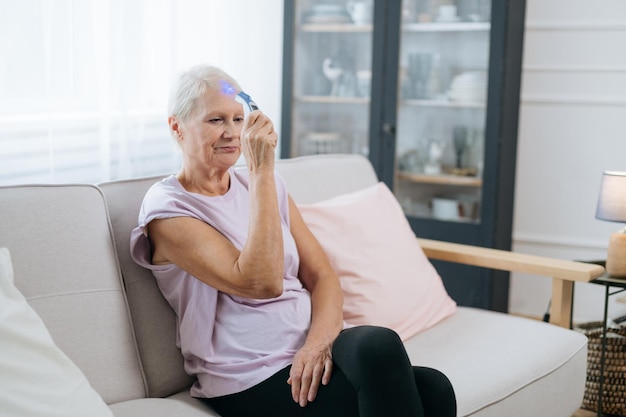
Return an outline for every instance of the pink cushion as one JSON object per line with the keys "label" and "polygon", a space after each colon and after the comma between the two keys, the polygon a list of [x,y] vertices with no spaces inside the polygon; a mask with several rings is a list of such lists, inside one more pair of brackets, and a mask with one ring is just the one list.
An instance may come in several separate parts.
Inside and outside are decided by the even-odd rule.
{"label": "pink cushion", "polygon": [[423,252],[396,198],[384,183],[380,182],[374,186],[310,205],[299,205],[304,220],[325,250],[333,266],[339,275],[344,296],[344,319],[347,323],[356,325],[367,324],[383,326],[394,329],[404,340],[434,325],[456,311],[456,303],[449,297],[438,274]]}

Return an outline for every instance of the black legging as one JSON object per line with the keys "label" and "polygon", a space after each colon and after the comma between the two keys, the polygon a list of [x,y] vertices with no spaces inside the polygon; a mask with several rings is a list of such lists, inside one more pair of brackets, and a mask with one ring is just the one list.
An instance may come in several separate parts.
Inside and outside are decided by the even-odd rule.
{"label": "black legging", "polygon": [[256,416],[287,417],[422,417],[456,417],[456,400],[453,388],[447,377],[440,372],[430,368],[412,367],[400,338],[394,331],[385,328],[372,326],[359,326],[342,331],[335,341],[332,349],[334,368],[329,385],[320,386],[316,399],[303,408],[293,401],[290,387],[286,382],[289,376],[290,367],[285,368],[258,385],[239,393],[206,400],[222,417]]}

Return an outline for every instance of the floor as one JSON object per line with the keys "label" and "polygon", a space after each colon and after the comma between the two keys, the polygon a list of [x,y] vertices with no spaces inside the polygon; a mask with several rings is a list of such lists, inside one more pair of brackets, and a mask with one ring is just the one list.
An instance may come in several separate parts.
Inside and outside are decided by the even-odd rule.
{"label": "floor", "polygon": [[574,413],[572,417],[595,417],[598,415],[594,412],[593,412],[586,410],[581,409],[575,413]]}

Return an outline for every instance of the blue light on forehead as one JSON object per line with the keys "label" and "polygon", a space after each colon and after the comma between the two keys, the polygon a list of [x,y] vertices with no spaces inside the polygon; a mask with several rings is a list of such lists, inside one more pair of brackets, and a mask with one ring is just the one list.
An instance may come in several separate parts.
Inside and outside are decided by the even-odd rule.
{"label": "blue light on forehead", "polygon": [[221,89],[224,94],[228,95],[232,95],[236,94],[236,90],[231,84],[224,80],[220,80]]}

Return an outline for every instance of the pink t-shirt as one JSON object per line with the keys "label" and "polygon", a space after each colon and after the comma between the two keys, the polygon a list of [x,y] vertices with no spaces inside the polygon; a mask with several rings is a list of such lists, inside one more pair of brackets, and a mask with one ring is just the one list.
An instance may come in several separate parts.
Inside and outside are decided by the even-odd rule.
{"label": "pink t-shirt", "polygon": [[276,172],[276,180],[285,251],[283,292],[279,297],[263,300],[240,297],[220,292],[173,264],[152,266],[149,241],[145,234],[145,226],[154,219],[188,216],[199,219],[209,224],[229,239],[240,251],[247,239],[249,219],[248,169],[230,169],[230,188],[225,195],[210,197],[186,191],[173,175],[155,184],[146,194],[139,214],[138,225],[131,234],[131,255],[138,264],[152,271],[162,293],[177,314],[177,343],[184,355],[186,372],[198,377],[191,389],[191,395],[197,397],[214,397],[240,392],[257,384],[291,363],[294,355],[304,343],[311,319],[310,295],[297,277],[299,261],[296,245],[290,232],[288,196],[283,179]]}

